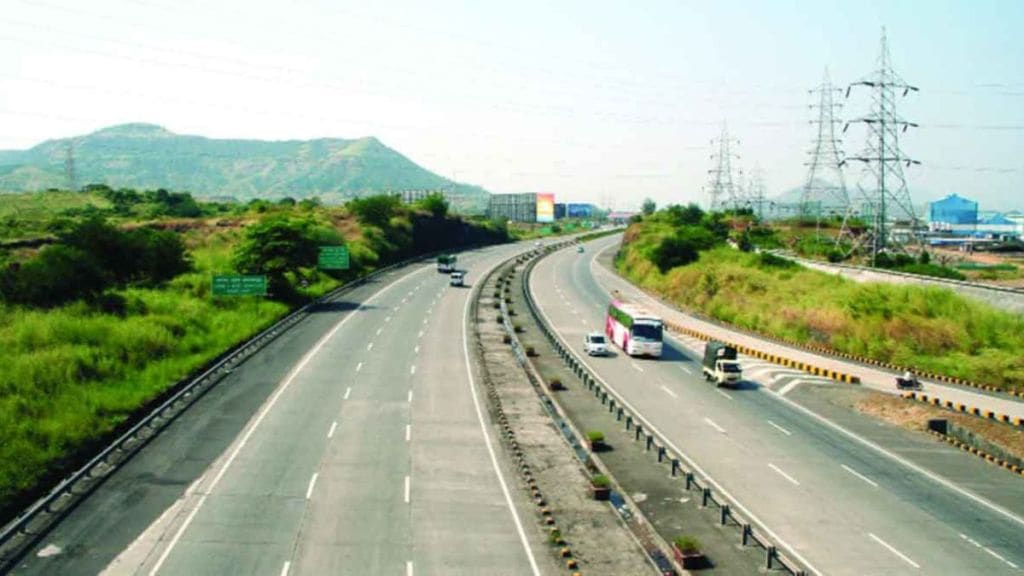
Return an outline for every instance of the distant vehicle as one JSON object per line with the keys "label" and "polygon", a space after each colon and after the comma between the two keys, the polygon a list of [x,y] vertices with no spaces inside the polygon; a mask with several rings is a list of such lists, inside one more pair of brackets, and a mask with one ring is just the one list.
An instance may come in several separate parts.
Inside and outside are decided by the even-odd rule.
{"label": "distant vehicle", "polygon": [[465,286],[465,271],[461,271],[455,270],[450,275],[450,285],[454,287],[461,287]]}
{"label": "distant vehicle", "polygon": [[610,304],[607,312],[605,332],[611,341],[622,349],[630,356],[648,356],[656,358],[662,356],[663,323],[661,319],[655,315],[638,306],[616,298]]}
{"label": "distant vehicle", "polygon": [[542,244],[541,241],[538,240],[534,242],[534,246],[537,247],[541,247]]}
{"label": "distant vehicle", "polygon": [[586,353],[591,356],[604,356],[608,354],[607,341],[605,335],[599,332],[594,332],[584,335],[584,345]]}
{"label": "distant vehicle", "polygon": [[455,255],[443,254],[437,257],[437,268],[438,272],[448,273],[454,271],[457,259]]}
{"label": "distant vehicle", "polygon": [[584,253],[585,250],[583,245],[582,244],[578,244],[576,249],[577,253]]}
{"label": "distant vehicle", "polygon": [[896,382],[898,390],[921,390],[923,387],[916,375],[908,371],[901,378],[900,376],[896,377]]}
{"label": "distant vehicle", "polygon": [[737,352],[735,348],[722,342],[711,340],[705,346],[702,371],[706,380],[715,382],[717,386],[736,387],[742,379],[742,370],[737,359]]}

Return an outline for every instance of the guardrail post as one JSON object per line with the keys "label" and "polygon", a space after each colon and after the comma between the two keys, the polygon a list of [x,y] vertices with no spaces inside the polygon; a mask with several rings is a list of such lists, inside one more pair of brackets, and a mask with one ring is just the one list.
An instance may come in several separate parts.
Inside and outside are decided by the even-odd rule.
{"label": "guardrail post", "polygon": [[702,489],[702,506],[706,508],[711,497],[711,488],[706,487]]}
{"label": "guardrail post", "polygon": [[633,419],[631,415],[630,415],[626,417],[626,429],[628,432],[631,428],[633,423]]}
{"label": "guardrail post", "polygon": [[689,491],[694,481],[694,476],[692,472],[687,472],[685,476],[686,484],[686,490]]}
{"label": "guardrail post", "polygon": [[646,451],[650,451],[652,447],[654,441],[654,437],[653,434],[647,434],[646,437],[646,441],[645,443],[646,447]]}
{"label": "guardrail post", "polygon": [[775,546],[766,546],[766,569],[770,570],[773,569],[773,562],[776,556],[777,552]]}
{"label": "guardrail post", "polygon": [[676,476],[678,471],[680,467],[680,460],[674,457],[671,461],[671,475],[672,477]]}
{"label": "guardrail post", "polygon": [[608,403],[609,411],[610,412],[614,412],[615,408],[615,402],[614,398],[610,398]]}
{"label": "guardrail post", "polygon": [[639,440],[641,435],[643,432],[643,428],[641,425],[637,425],[635,429],[635,440]]}
{"label": "guardrail post", "polygon": [[616,412],[616,419],[617,421],[621,421],[623,417],[624,411],[623,407],[618,407],[618,408]]}
{"label": "guardrail post", "polygon": [[658,454],[657,459],[659,463],[663,462],[664,459],[666,455],[666,450],[664,446],[659,446],[658,449]]}
{"label": "guardrail post", "polygon": [[750,524],[742,524],[741,542],[742,546],[747,546],[750,539],[752,533],[752,529]]}
{"label": "guardrail post", "polygon": [[605,405],[607,401],[608,397],[608,396],[606,392],[602,392],[600,396],[600,400],[602,405]]}
{"label": "guardrail post", "polygon": [[721,525],[726,525],[728,518],[730,514],[730,506],[727,504],[723,504],[721,508],[720,521]]}

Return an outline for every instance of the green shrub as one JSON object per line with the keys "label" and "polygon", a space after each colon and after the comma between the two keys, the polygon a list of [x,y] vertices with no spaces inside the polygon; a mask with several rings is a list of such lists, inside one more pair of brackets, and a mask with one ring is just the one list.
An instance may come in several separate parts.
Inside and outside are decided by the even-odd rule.
{"label": "green shrub", "polygon": [[690,554],[699,553],[702,548],[701,543],[695,537],[686,535],[680,535],[673,540],[673,544],[684,554]]}
{"label": "green shrub", "polygon": [[592,430],[586,433],[587,440],[590,442],[601,442],[605,440],[605,436],[602,431]]}
{"label": "green shrub", "polygon": [[597,474],[591,477],[591,483],[593,487],[600,488],[607,488],[611,486],[610,480],[607,475],[601,474]]}

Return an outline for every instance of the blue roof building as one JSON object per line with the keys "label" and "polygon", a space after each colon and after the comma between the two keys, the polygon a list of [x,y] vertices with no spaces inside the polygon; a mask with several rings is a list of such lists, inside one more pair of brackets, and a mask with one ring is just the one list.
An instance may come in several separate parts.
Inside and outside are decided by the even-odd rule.
{"label": "blue roof building", "polygon": [[951,225],[973,225],[978,223],[978,203],[962,197],[952,194],[943,199],[930,204],[929,222]]}

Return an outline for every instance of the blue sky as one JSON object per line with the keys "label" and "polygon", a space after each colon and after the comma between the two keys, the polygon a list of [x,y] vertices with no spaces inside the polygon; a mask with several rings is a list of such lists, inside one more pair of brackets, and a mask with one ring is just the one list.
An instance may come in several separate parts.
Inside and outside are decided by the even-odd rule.
{"label": "blue sky", "polygon": [[[498,192],[551,191],[561,200],[612,202],[617,209],[635,207],[648,195],[660,203],[703,201],[712,139],[727,120],[745,173],[761,168],[770,195],[802,184],[813,131],[810,89],[819,82],[826,65],[839,86],[864,77],[875,68],[881,26],[887,27],[895,70],[922,91],[900,101],[901,115],[922,125],[902,138],[903,151],[924,164],[907,171],[913,199],[920,202],[954,192],[979,200],[983,209],[1024,208],[1024,45],[1019,28],[1024,19],[1024,3],[1015,1],[845,2],[581,2],[433,2],[296,0],[291,2],[168,0],[6,0],[0,24],[0,148],[18,148],[123,122],[148,121],[181,133],[271,139],[374,136],[433,171]],[[849,118],[868,113],[868,93],[854,91],[841,112]],[[863,149],[864,133],[855,125],[843,138],[850,155]]]}

